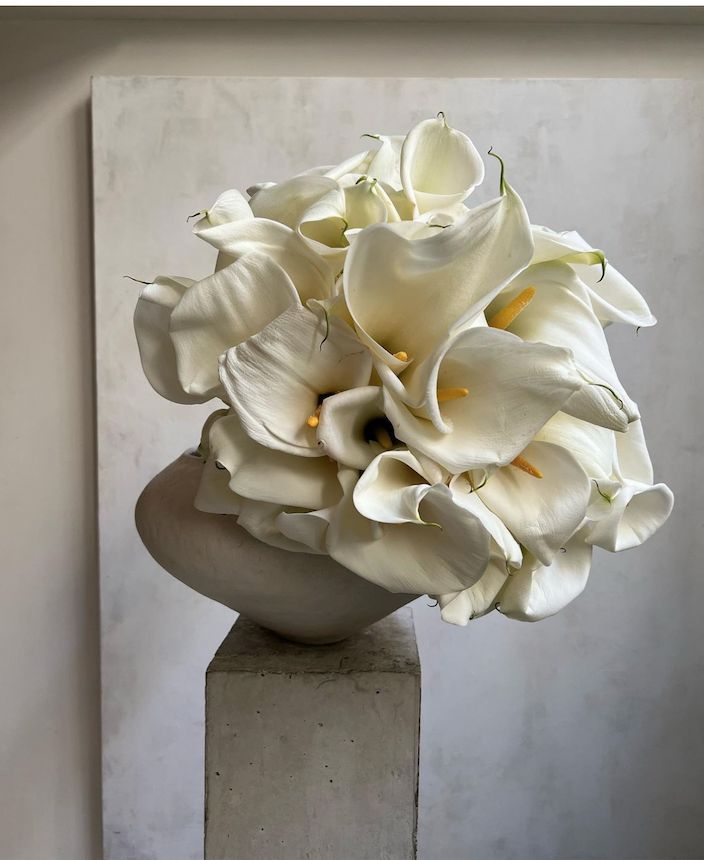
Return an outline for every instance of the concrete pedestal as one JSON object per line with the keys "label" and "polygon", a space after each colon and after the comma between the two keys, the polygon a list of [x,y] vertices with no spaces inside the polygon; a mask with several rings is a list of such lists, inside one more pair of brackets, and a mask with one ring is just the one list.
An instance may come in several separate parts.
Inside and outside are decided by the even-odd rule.
{"label": "concrete pedestal", "polygon": [[420,669],[411,610],[405,607],[358,635],[333,645],[306,646],[290,643],[240,617],[211,662],[206,677],[206,801],[205,859],[213,860],[414,860],[416,839],[420,689]]}

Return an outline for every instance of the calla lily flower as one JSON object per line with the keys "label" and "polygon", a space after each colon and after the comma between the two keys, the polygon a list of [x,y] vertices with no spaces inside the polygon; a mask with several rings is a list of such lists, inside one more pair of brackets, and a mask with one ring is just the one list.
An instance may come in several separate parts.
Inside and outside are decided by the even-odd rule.
{"label": "calla lily flower", "polygon": [[283,313],[260,332],[227,352],[221,359],[220,378],[229,400],[250,437],[266,447],[304,457],[323,457],[325,453],[318,444],[315,429],[319,423],[319,415],[325,397],[340,391],[368,384],[371,370],[371,357],[347,324],[333,316],[328,321],[305,307],[293,307]]}
{"label": "calla lily flower", "polygon": [[195,281],[187,278],[158,276],[155,281],[144,286],[137,302],[134,315],[134,325],[142,366],[149,382],[160,395],[174,402],[188,404],[205,402],[210,397],[188,393],[183,389],[177,371],[177,364],[174,346],[170,336],[170,320],[174,309]]}
{"label": "calla lily flower", "polygon": [[476,318],[496,295],[529,263],[533,250],[529,224],[522,202],[507,183],[502,196],[468,212],[464,219],[424,239],[409,239],[391,225],[377,225],[364,230],[355,240],[348,253],[343,275],[343,286],[345,299],[359,337],[373,353],[382,372],[384,367],[400,374],[411,362],[419,364],[433,355],[457,326],[466,325]]}
{"label": "calla lily flower", "polygon": [[565,546],[548,567],[527,554],[523,567],[508,578],[497,596],[496,607],[501,613],[514,620],[527,621],[539,621],[557,613],[582,593],[587,583],[591,565],[592,547],[585,542],[584,533],[577,533]]}
{"label": "calla lily flower", "polygon": [[363,470],[381,453],[394,447],[397,441],[393,434],[393,428],[384,412],[384,401],[382,389],[377,386],[364,386],[343,391],[325,398],[321,406],[317,436],[319,446],[329,457],[347,467]]}
{"label": "calla lily flower", "polygon": [[257,190],[250,201],[251,210],[254,216],[279,222],[295,230],[298,226],[305,212],[327,194],[338,189],[338,183],[329,177],[304,174]]}
{"label": "calla lily flower", "polygon": [[486,568],[490,555],[490,536],[480,519],[456,502],[450,489],[443,484],[429,483],[419,462],[408,452],[386,452],[375,459],[357,484],[357,470],[342,470],[340,476],[344,492],[343,500],[330,512],[326,538],[327,550],[334,559],[364,578],[396,593],[430,594],[461,590],[478,580]]}
{"label": "calla lily flower", "polygon": [[279,527],[280,518],[290,511],[292,516],[301,509],[289,508],[277,503],[242,497],[231,489],[231,474],[214,456],[210,456],[205,460],[201,479],[194,502],[196,509],[209,513],[236,516],[239,525],[259,540],[272,546],[294,552],[319,554],[325,552],[286,536]]}
{"label": "calla lily flower", "polygon": [[[232,201],[228,198],[226,204],[218,205],[223,198],[219,198],[217,202],[194,227],[194,233],[220,252],[216,269],[219,270],[251,253],[256,253],[267,257],[281,267],[291,279],[303,303],[311,298],[324,299],[332,295],[334,282],[337,271],[319,255],[315,253],[295,230],[280,221],[253,217],[250,206],[244,199]],[[261,194],[269,192],[265,189],[256,194],[254,200]],[[288,202],[289,208],[294,208],[294,203]]]}
{"label": "calla lily flower", "polygon": [[228,349],[255,334],[291,306],[300,306],[299,296],[290,278],[279,265],[261,254],[251,253],[190,287],[184,294],[171,313],[169,328],[176,359],[178,378],[183,391],[204,400],[224,394],[219,379],[219,357]]}
{"label": "calla lily flower", "polygon": [[[587,289],[579,280],[570,266],[560,261],[529,266],[488,307],[486,313],[490,325],[507,313],[500,326],[527,341],[545,343],[570,349],[586,385],[582,386],[562,408],[568,414],[614,430],[625,431],[628,423],[639,418],[637,406],[629,397],[618,378],[612,362],[602,326],[590,304]],[[518,313],[510,322],[511,308],[517,304]]]}
{"label": "calla lily flower", "polygon": [[241,220],[250,220],[253,216],[252,210],[248,202],[238,190],[232,189],[221,194],[211,207],[193,217],[201,216],[194,226],[193,231],[195,235],[201,236],[216,227]]}
{"label": "calla lily flower", "polygon": [[403,189],[419,214],[461,203],[484,178],[484,164],[477,150],[467,136],[449,126],[444,114],[440,113],[437,118],[422,121],[411,130],[404,141],[400,157],[400,175]]}
{"label": "calla lily flower", "polygon": [[582,467],[569,450],[546,442],[535,441],[529,444],[520,456],[517,465],[512,464],[491,472],[483,487],[478,487],[477,494],[488,508],[496,514],[520,543],[542,564],[550,565],[560,550],[583,522],[590,500],[592,483]]}
{"label": "calla lily flower", "polygon": [[545,227],[533,226],[532,230],[535,243],[534,263],[560,261],[571,266],[588,291],[588,297],[595,314],[604,325],[614,322],[621,322],[642,327],[651,326],[657,323],[647,304],[637,289],[606,260],[603,252],[593,249],[576,231],[557,233]]}
{"label": "calla lily flower", "polygon": [[337,477],[337,465],[327,457],[307,458],[264,447],[250,438],[244,430],[237,415],[230,414],[215,421],[210,430],[210,455],[229,475],[229,490],[241,497],[286,506],[313,509],[322,509],[336,504],[341,494]]}
{"label": "calla lily flower", "polygon": [[393,426],[396,437],[431,458],[453,474],[494,464],[503,465],[510,463],[530,442],[541,428],[583,384],[568,350],[542,344],[525,342],[507,332],[477,326],[458,334],[437,358],[428,375],[428,381],[421,405],[426,417],[413,412],[394,391],[385,387],[385,411]]}
{"label": "calla lily flower", "polygon": [[615,462],[610,480],[595,481],[596,498],[589,513],[592,524],[587,536],[587,542],[613,552],[617,552],[638,546],[654,534],[668,518],[673,508],[674,500],[671,490],[665,483],[653,484],[653,472],[640,421],[630,424],[627,433],[615,435]]}

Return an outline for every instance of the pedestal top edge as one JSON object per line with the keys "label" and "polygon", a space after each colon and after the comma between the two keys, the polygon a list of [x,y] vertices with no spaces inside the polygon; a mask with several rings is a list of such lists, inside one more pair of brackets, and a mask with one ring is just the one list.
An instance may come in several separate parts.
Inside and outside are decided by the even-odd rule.
{"label": "pedestal top edge", "polygon": [[404,607],[362,631],[334,644],[322,645],[307,645],[291,642],[241,616],[237,620],[217,651],[208,668],[208,672],[254,672],[282,674],[379,672],[386,673],[420,674],[420,662],[417,648],[412,609]]}

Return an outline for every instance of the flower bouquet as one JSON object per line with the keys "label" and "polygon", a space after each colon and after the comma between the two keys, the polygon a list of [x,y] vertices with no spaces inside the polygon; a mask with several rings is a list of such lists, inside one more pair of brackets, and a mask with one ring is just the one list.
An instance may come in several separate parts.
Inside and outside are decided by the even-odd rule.
{"label": "flower bouquet", "polygon": [[[617,377],[603,330],[613,322],[644,327],[656,322],[640,293],[579,234],[533,226],[497,155],[498,197],[473,208],[466,203],[484,177],[485,165],[473,143],[441,114],[416,125],[406,136],[368,135],[372,147],[335,166],[315,167],[282,182],[253,185],[246,194],[228,190],[196,218],[194,233],[218,251],[214,274],[199,280],[160,276],[143,288],[134,318],[144,372],[158,393],[176,403],[197,404],[219,398],[225,405],[207,419],[192,467],[198,471],[187,502],[232,534],[247,532],[260,542],[288,553],[330,557],[358,580],[378,586],[366,599],[380,600],[384,591],[401,596],[378,616],[422,593],[436,598],[442,619],[460,626],[495,609],[509,618],[534,621],[557,613],[585,589],[594,546],[617,552],[643,543],[668,517],[674,500],[666,484],[655,484],[638,411]],[[206,567],[214,557],[205,545],[193,563]],[[222,576],[213,596],[226,602]],[[270,586],[260,601],[277,599]]]}

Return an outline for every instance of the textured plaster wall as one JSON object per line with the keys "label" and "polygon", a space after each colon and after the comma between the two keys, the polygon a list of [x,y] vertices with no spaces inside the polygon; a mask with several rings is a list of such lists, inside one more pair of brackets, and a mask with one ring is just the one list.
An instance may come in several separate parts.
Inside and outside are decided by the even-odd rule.
{"label": "textured plaster wall", "polygon": [[0,604],[0,674],[3,692],[0,713],[0,860],[98,860],[100,853],[98,643],[92,371],[89,124],[88,103],[90,75],[157,74],[543,76],[701,77],[704,70],[704,28],[700,26],[436,24],[416,23],[405,25],[350,23],[209,21],[16,21],[0,18],[0,297],[2,392],[0,509],[2,528],[2,600]]}

